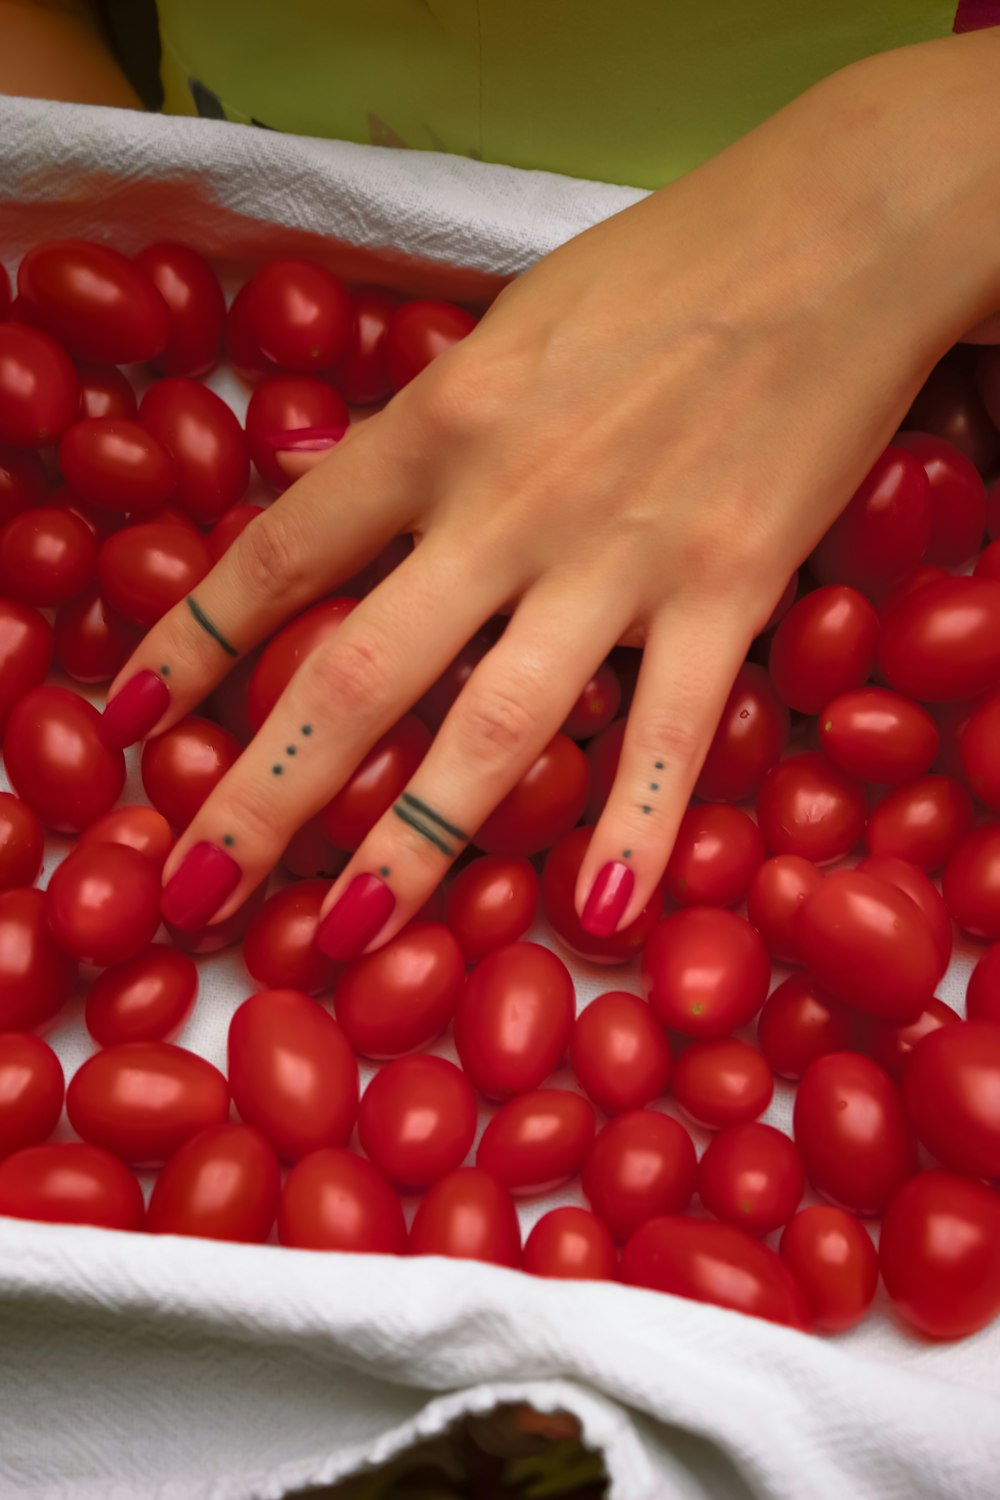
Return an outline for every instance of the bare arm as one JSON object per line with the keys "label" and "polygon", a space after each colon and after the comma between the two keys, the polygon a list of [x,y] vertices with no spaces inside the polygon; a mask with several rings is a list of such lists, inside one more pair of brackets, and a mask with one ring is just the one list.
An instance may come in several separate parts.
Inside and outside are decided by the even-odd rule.
{"label": "bare arm", "polygon": [[109,48],[97,15],[87,0],[0,0],[0,94],[141,109],[142,105]]}

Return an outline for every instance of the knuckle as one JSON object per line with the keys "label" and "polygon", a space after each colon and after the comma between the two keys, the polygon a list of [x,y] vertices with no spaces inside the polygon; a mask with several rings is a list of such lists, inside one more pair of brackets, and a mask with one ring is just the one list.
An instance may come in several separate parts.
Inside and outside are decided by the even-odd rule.
{"label": "knuckle", "polygon": [[697,770],[705,750],[703,740],[693,723],[668,714],[660,715],[654,713],[637,724],[633,732],[633,748],[644,758],[648,758],[654,763],[663,761],[663,777],[682,778]]}
{"label": "knuckle", "polygon": [[311,656],[307,664],[307,689],[328,712],[353,718],[370,717],[373,711],[386,697],[388,686],[388,674],[385,655],[370,638],[354,637],[341,641],[337,639]]}
{"label": "knuckle", "polygon": [[233,563],[238,573],[241,587],[251,600],[258,597],[295,600],[305,596],[309,585],[308,551],[290,514],[278,508],[251,523],[237,540],[232,550]]}
{"label": "knuckle", "polygon": [[493,368],[494,360],[461,348],[455,348],[420,375],[418,391],[421,419],[436,437],[454,439],[479,435],[494,425],[507,404],[501,372]]}
{"label": "knuckle", "polygon": [[520,760],[528,752],[538,733],[534,716],[526,703],[512,687],[493,686],[468,695],[459,699],[459,718],[457,728],[477,759]]}
{"label": "knuckle", "polygon": [[238,831],[240,843],[254,850],[258,859],[284,847],[292,830],[284,825],[273,802],[264,786],[243,775],[229,785],[227,780],[221,784],[199,816],[209,811],[213,822]]}

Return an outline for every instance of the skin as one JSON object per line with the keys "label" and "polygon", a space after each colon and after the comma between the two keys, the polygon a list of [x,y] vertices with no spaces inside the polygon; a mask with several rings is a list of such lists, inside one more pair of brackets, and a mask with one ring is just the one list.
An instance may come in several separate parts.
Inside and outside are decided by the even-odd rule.
{"label": "skin", "polygon": [[[644,659],[616,783],[579,875],[578,910],[603,864],[627,858],[636,882],[620,924],[632,921],[657,883],[717,719],[748,645],[803,560],[890,439],[932,365],[959,337],[1000,338],[1000,264],[1000,199],[994,187],[1000,128],[995,96],[1000,30],[954,37],[865,60],[825,80],[707,164],[558,248],[504,291],[476,330],[327,455],[288,455],[289,470],[303,476],[240,538],[197,590],[197,608],[240,654],[360,567],[399,531],[414,531],[420,545],[297,673],[268,721],[179,841],[164,869],[168,880],[195,842],[228,840],[244,876],[217,916],[226,917],[275,862],[290,835],[345,782],[369,746],[430,685],[485,620],[504,608],[513,614],[505,635],[478,667],[408,789],[441,837],[433,841],[390,808],[331,887],[327,912],[356,874],[387,872],[397,906],[370,948],[390,938],[424,902],[463,843],[539,754],[608,650],[620,639],[644,643]],[[186,715],[227,672],[232,661],[185,602],[161,620],[117,678],[111,695],[138,671],[169,665],[172,706],[154,733]]]}

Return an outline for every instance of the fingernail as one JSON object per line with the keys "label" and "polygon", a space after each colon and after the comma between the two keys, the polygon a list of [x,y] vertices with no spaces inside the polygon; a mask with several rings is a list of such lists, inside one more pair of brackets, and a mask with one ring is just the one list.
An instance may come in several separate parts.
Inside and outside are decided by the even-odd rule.
{"label": "fingernail", "polygon": [[616,930],[632,895],[635,881],[634,872],[623,862],[608,862],[600,870],[588,895],[581,918],[581,924],[585,931],[597,937],[610,937]]}
{"label": "fingernail", "polygon": [[102,742],[110,748],[125,748],[140,740],[159,720],[170,706],[171,697],[169,689],[161,676],[152,670],[144,670],[128,680],[106,707],[101,717],[98,734]]}
{"label": "fingernail", "polygon": [[346,427],[330,427],[315,426],[270,433],[264,438],[277,452],[314,451],[325,451],[340,441],[346,431]]}
{"label": "fingernail", "polygon": [[165,887],[161,896],[161,913],[164,919],[176,927],[188,931],[196,930],[208,924],[226,899],[241,881],[242,871],[236,861],[222,849],[206,840],[193,846]]}
{"label": "fingernail", "polygon": [[355,877],[339,899],[319,924],[315,939],[320,950],[328,957],[339,960],[349,960],[358,957],[377,935],[392,914],[396,901],[390,887],[378,876],[366,874]]}

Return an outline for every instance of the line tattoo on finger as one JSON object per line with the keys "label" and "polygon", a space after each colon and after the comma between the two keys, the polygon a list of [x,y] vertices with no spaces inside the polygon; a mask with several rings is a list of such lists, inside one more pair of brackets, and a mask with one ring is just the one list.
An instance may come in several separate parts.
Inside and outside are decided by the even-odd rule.
{"label": "line tattoo on finger", "polygon": [[456,825],[445,819],[424,801],[407,792],[403,792],[393,807],[393,812],[399,819],[412,828],[448,858],[453,858],[458,851],[446,840],[444,834],[462,843],[468,842],[468,835]]}
{"label": "line tattoo on finger", "polygon": [[231,657],[235,658],[240,654],[237,650],[222,634],[217,627],[205,613],[192,595],[188,595],[186,601],[189,611],[197,623]]}

